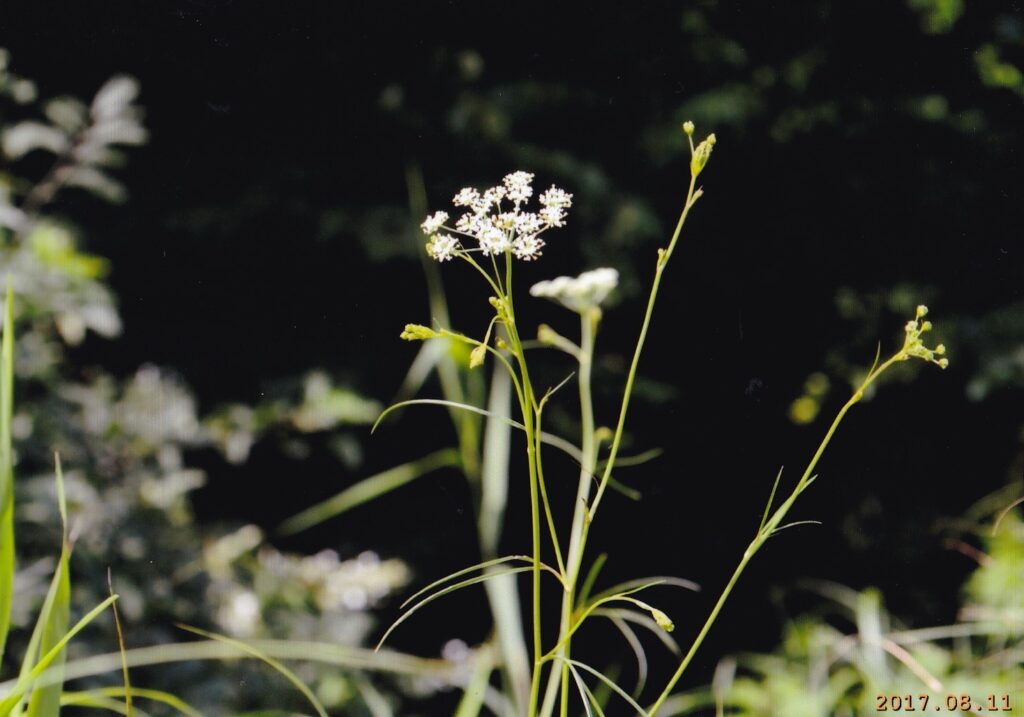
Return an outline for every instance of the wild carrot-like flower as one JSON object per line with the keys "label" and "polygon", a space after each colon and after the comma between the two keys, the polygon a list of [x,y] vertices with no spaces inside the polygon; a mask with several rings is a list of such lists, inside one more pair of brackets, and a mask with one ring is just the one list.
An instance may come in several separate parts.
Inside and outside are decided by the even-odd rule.
{"label": "wild carrot-like flower", "polygon": [[[534,193],[532,185],[534,174],[522,171],[516,171],[505,176],[501,185],[489,188],[482,192],[472,187],[462,188],[453,199],[453,205],[469,209],[455,220],[454,226],[447,225],[448,213],[440,211],[428,216],[420,226],[430,239],[426,247],[429,255],[437,261],[447,261],[462,252],[479,251],[487,257],[509,253],[524,261],[534,260],[541,255],[545,242],[540,235],[550,228],[564,226],[568,208],[572,206],[572,195],[554,185],[539,196],[540,209],[535,212],[525,210],[525,205]],[[441,228],[471,239],[477,244],[471,248],[464,248],[458,238],[447,233],[440,233]]]}
{"label": "wild carrot-like flower", "polygon": [[617,270],[610,268],[600,268],[585,272],[574,278],[563,276],[550,280],[539,282],[531,287],[530,292],[532,296],[548,298],[558,302],[570,310],[582,313],[600,305],[617,285],[619,274]]}

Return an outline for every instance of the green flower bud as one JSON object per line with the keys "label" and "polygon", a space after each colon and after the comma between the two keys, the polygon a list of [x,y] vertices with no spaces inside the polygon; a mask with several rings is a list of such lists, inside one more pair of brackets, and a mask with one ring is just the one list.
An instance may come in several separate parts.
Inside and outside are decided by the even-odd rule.
{"label": "green flower bud", "polygon": [[426,340],[440,337],[440,334],[426,326],[415,324],[407,324],[403,332],[401,333],[400,338],[410,341]]}
{"label": "green flower bud", "polygon": [[696,147],[691,158],[691,175],[694,177],[698,176],[709,160],[713,147],[716,142],[715,134],[711,134]]}
{"label": "green flower bud", "polygon": [[470,369],[476,368],[484,363],[486,352],[486,347],[484,344],[480,344],[473,349],[470,353],[469,364]]}

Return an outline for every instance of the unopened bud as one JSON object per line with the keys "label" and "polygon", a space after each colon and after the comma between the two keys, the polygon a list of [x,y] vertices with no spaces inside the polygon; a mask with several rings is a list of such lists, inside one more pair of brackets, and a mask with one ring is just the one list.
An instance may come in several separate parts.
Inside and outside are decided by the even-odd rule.
{"label": "unopened bud", "polygon": [[441,335],[426,326],[415,324],[407,324],[403,332],[401,333],[400,338],[410,341],[425,340],[436,338]]}

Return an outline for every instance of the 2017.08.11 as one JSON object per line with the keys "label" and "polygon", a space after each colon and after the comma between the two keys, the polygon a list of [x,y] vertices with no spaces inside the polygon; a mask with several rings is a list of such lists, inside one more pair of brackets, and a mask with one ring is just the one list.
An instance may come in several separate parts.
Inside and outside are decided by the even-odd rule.
{"label": "2017.08.11", "polygon": [[979,701],[966,694],[949,694],[941,698],[922,693],[915,695],[910,694],[900,695],[876,695],[876,712],[922,712],[926,711],[982,713],[989,712],[1012,712],[1009,694],[989,694]]}

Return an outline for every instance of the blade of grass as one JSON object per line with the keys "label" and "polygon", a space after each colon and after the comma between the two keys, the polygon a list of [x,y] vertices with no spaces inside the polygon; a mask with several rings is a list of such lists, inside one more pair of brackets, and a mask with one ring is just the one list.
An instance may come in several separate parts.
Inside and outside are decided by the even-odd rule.
{"label": "blade of grass", "polygon": [[[22,668],[22,673],[27,673],[39,656],[51,650],[62,635],[67,631],[70,618],[70,545],[68,540],[67,513],[62,471],[59,456],[55,454],[55,479],[59,512],[62,522],[62,545],[60,559],[37,622]],[[30,717],[58,717],[62,684],[58,681],[53,684],[34,688],[30,695],[27,712]],[[60,672],[66,657],[63,649],[54,661],[53,670]],[[20,714],[20,701],[14,712]]]}
{"label": "blade of grass", "polygon": [[[93,692],[87,691],[83,692],[66,692],[61,694],[60,707],[84,707],[108,711],[129,717],[124,703],[116,699]],[[148,714],[140,710],[134,713],[139,717],[148,717]]]}
{"label": "blade of grass", "polygon": [[585,579],[579,591],[577,599],[577,608],[586,604],[589,599],[592,588],[607,559],[607,553],[601,553],[595,560],[591,566]]}
{"label": "blade of grass", "polygon": [[626,621],[619,617],[613,615],[609,617],[610,621],[621,633],[636,657],[638,674],[637,678],[637,682],[633,690],[634,699],[642,692],[647,680],[648,668],[648,664],[645,650],[634,630],[630,627]]}
{"label": "blade of grass", "polygon": [[[130,697],[156,702],[167,706],[189,717],[203,717],[202,713],[175,695],[164,691],[146,688],[132,687],[128,689],[118,686],[102,688],[79,694],[93,694],[113,698],[122,698],[130,693]],[[135,713],[138,717],[142,714],[140,710],[135,709]],[[66,695],[75,693],[64,693]]]}
{"label": "blade of grass", "polygon": [[328,717],[326,711],[320,702],[310,689],[286,666],[274,658],[245,642],[190,626],[179,624],[179,628],[205,638],[221,642],[231,646],[242,652],[257,658],[281,674],[304,696],[320,717]]}
{"label": "blade of grass", "polygon": [[[133,692],[131,688],[127,660],[125,656],[126,650],[125,642],[122,627],[116,602],[111,605],[112,607],[119,649],[122,659],[122,679],[124,688],[125,710],[126,717],[132,717],[133,708],[132,699]],[[111,596],[115,595],[112,584],[112,573],[108,566],[107,578],[108,590]]]}
{"label": "blade of grass", "polygon": [[576,669],[570,664],[570,671],[582,700],[587,717],[595,717],[594,708],[601,717],[605,717],[599,705],[591,692],[584,682]]}
{"label": "blade of grass", "polygon": [[602,599],[611,594],[629,594],[636,592],[636,588],[646,589],[652,587],[661,585],[679,587],[696,592],[700,592],[700,586],[693,581],[671,576],[648,576],[623,582],[597,594],[591,600],[596,601]]}
{"label": "blade of grass", "polygon": [[[371,428],[371,432],[375,431],[384,418],[394,410],[413,405],[438,405],[456,409],[461,409],[501,421],[512,427],[525,431],[525,426],[521,423],[505,416],[498,415],[488,410],[467,404],[440,399],[414,399],[395,404],[385,409]],[[554,448],[561,450],[574,459],[577,463],[581,462],[582,456],[580,449],[564,439],[549,433],[542,433],[542,442]]]}
{"label": "blade of grass", "polygon": [[625,608],[608,608],[594,611],[593,615],[611,618],[617,618],[627,622],[631,622],[645,628],[659,639],[669,651],[676,655],[681,654],[681,650],[676,640],[662,628],[646,612]]}
{"label": "blade of grass", "polygon": [[[21,700],[31,686],[42,673],[48,670],[70,640],[95,619],[111,604],[116,600],[118,596],[111,596],[98,605],[89,612],[56,643],[53,648],[42,657],[27,674],[20,676],[0,703],[0,715],[7,715]],[[51,684],[59,678],[53,677],[46,684]]]}
{"label": "blade of grass", "polygon": [[13,318],[13,294],[10,277],[8,274],[2,340],[0,344],[0,663],[3,659],[9,626],[15,567],[13,465],[11,430],[13,407],[13,351],[14,341]]}
{"label": "blade of grass", "polygon": [[[522,610],[514,576],[506,575],[484,583],[494,623],[496,637],[506,684],[505,691],[512,700],[512,714],[522,714],[526,712],[530,686],[530,660],[526,644]],[[488,418],[484,429],[480,484],[480,506],[477,522],[482,556],[488,558],[497,555],[508,500],[511,445],[511,427],[503,421]],[[506,371],[494,370],[492,374],[487,407],[496,416],[509,417],[512,398],[512,381]]]}
{"label": "blade of grass", "polygon": [[490,678],[495,666],[489,650],[481,650],[475,655],[473,669],[465,688],[463,698],[461,699],[454,717],[478,717],[484,704],[484,697]]}
{"label": "blade of grass", "polygon": [[421,608],[439,598],[458,590],[490,580],[497,576],[514,574],[533,570],[529,565],[519,568],[513,568],[501,571],[473,577],[448,586],[424,598],[411,607],[391,624],[377,644],[376,649],[380,648],[393,631]]}
{"label": "blade of grass", "polygon": [[432,453],[420,459],[387,470],[367,478],[329,498],[308,508],[284,521],[276,531],[281,535],[291,535],[308,529],[340,515],[349,510],[407,484],[425,475],[441,468],[458,466],[461,462],[458,451],[448,448]]}
{"label": "blade of grass", "polygon": [[574,660],[567,661],[572,667],[585,670],[599,679],[624,700],[642,717],[647,717],[647,712],[630,696],[612,680],[596,669],[584,663]]}

